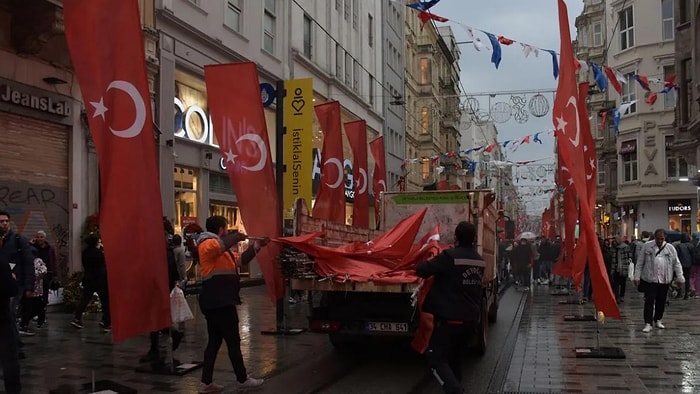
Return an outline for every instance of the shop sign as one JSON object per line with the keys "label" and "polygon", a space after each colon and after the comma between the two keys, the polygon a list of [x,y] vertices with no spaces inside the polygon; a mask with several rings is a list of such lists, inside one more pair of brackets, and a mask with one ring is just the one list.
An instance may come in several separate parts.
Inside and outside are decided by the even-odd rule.
{"label": "shop sign", "polygon": [[311,201],[313,193],[312,188],[312,178],[307,175],[312,173],[313,159],[312,153],[313,149],[313,121],[314,117],[313,98],[313,86],[311,78],[285,81],[284,87],[286,94],[283,101],[285,134],[284,139],[284,163],[286,168],[283,179],[283,212],[287,213],[291,211],[297,198],[303,198],[307,203]]}
{"label": "shop sign", "polygon": [[0,78],[0,100],[1,102],[27,108],[60,117],[67,117],[71,115],[72,111],[72,103],[67,100],[63,100],[60,95],[55,94]]}
{"label": "shop sign", "polygon": [[692,210],[691,200],[668,200],[668,214],[677,214],[690,213]]}
{"label": "shop sign", "polygon": [[198,223],[197,222],[197,217],[189,216],[181,216],[181,224],[182,228],[186,228],[189,225]]}
{"label": "shop sign", "polygon": [[621,146],[619,152],[621,154],[625,154],[632,153],[636,152],[637,145],[637,141],[635,140],[631,140],[629,141],[625,141],[621,143]]}
{"label": "shop sign", "polygon": [[[354,190],[353,166],[352,161],[348,159],[344,159],[343,165],[345,174],[345,194],[347,202],[351,202],[354,198],[355,191]],[[313,194],[317,192],[321,174],[321,151],[315,147],[313,150],[313,169],[312,173],[313,185]]]}
{"label": "shop sign", "polygon": [[211,117],[200,105],[192,105],[186,108],[182,101],[176,97],[174,98],[175,116],[174,122],[175,126],[175,136],[187,139],[196,142],[207,144],[213,146],[217,146],[214,142],[214,129]]}

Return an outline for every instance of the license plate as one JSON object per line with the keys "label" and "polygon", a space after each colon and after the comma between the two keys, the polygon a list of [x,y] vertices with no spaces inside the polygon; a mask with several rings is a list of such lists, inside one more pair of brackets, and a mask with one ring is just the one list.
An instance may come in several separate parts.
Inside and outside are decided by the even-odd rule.
{"label": "license plate", "polygon": [[378,332],[408,332],[408,324],[399,322],[368,322],[367,327],[369,331]]}

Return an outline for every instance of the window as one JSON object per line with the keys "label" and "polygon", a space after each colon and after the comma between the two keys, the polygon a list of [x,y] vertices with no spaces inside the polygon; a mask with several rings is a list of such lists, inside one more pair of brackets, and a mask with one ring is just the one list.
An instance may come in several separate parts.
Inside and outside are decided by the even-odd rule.
{"label": "window", "polygon": [[[672,89],[665,94],[664,95],[664,109],[671,109],[675,108],[676,102],[676,93],[675,89]],[[666,80],[671,76],[675,74],[675,65],[669,65],[663,67],[664,75],[664,80]]]}
{"label": "window", "polygon": [[[630,73],[625,76],[627,83],[622,84],[622,88],[621,103],[628,103],[636,100],[636,89],[637,83],[634,77],[634,73]],[[633,103],[627,112],[629,114],[636,113],[637,108],[636,103]],[[626,114],[620,114],[623,116]]]}
{"label": "window", "polygon": [[690,22],[692,14],[692,4],[693,0],[680,0],[679,15],[680,21],[678,22],[682,23],[680,24]]}
{"label": "window", "polygon": [[604,161],[598,160],[597,165],[597,183],[600,187],[601,186],[605,185],[605,165]]}
{"label": "window", "polygon": [[275,48],[275,24],[276,26],[275,6],[276,0],[265,0],[264,9],[263,26],[264,26],[263,49],[271,54],[275,53],[274,46]]}
{"label": "window", "polygon": [[353,29],[357,30],[358,26],[359,10],[359,0],[352,0],[352,23]]}
{"label": "window", "polygon": [[429,130],[429,111],[427,107],[423,107],[421,111],[421,133],[424,134],[428,134]]}
{"label": "window", "polygon": [[619,12],[620,40],[620,50],[625,50],[630,48],[634,46],[634,30],[633,11],[633,7],[629,7]]}
{"label": "window", "polygon": [[428,58],[421,58],[420,61],[420,83],[424,85],[430,84],[431,82],[431,68],[430,59]]}
{"label": "window", "polygon": [[312,60],[312,40],[313,26],[313,22],[310,16],[304,14],[303,19],[303,52],[305,57]]}
{"label": "window", "polygon": [[680,177],[688,177],[688,164],[685,158],[679,155],[672,151],[672,146],[674,141],[674,137],[669,135],[670,136],[665,136],[665,147],[667,168],[667,178],[672,179],[676,179]]}
{"label": "window", "polygon": [[681,88],[681,101],[682,105],[681,112],[681,119],[683,124],[687,124],[690,120],[693,107],[693,62],[692,58],[688,58],[681,61],[682,72],[680,88]]}
{"label": "window", "polygon": [[674,32],[675,28],[674,23],[674,0],[661,0],[662,16],[662,37],[664,41],[673,40],[674,38]]}
{"label": "window", "polygon": [[430,160],[428,159],[422,159],[422,178],[423,180],[427,180],[430,176]]}
{"label": "window", "polygon": [[224,19],[224,24],[237,32],[241,31],[242,2],[242,0],[227,0],[226,5]]}
{"label": "window", "polygon": [[636,139],[631,141],[626,141],[621,144],[620,152],[623,168],[623,182],[632,182],[638,180],[638,165]]}
{"label": "window", "polygon": [[354,61],[353,74],[353,89],[355,92],[359,92],[359,85],[360,67],[359,63],[356,61]]}
{"label": "window", "polygon": [[353,60],[350,54],[346,52],[345,55],[345,78],[344,80],[346,85],[351,86],[352,81],[351,80],[352,65]]}
{"label": "window", "polygon": [[588,26],[582,26],[579,32],[578,37],[580,45],[583,48],[587,48],[589,44],[588,33]]}
{"label": "window", "polygon": [[369,47],[373,47],[374,43],[374,29],[373,16],[370,14],[368,14],[368,43]]}
{"label": "window", "polygon": [[341,77],[342,79],[343,71],[344,55],[344,51],[340,45],[336,43],[336,77],[340,79]]}
{"label": "window", "polygon": [[374,105],[375,85],[375,81],[374,77],[370,73],[369,78],[369,104],[373,106]]}
{"label": "window", "polygon": [[603,34],[602,21],[598,21],[593,23],[593,46],[595,47],[599,47],[603,45]]}

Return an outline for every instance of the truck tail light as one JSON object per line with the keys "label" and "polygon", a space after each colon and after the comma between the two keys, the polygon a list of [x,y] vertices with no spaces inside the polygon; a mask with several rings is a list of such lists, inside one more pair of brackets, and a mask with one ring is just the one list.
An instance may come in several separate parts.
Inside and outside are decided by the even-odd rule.
{"label": "truck tail light", "polygon": [[336,321],[322,320],[311,320],[309,325],[310,330],[314,332],[336,332],[340,330],[340,322]]}

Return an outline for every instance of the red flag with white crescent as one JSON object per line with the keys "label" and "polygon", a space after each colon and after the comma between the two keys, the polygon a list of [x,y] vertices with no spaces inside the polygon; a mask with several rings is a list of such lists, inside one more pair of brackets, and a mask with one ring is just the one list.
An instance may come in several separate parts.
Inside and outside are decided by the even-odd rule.
{"label": "red flag with white crescent", "polygon": [[373,187],[375,216],[375,223],[378,229],[379,228],[380,222],[380,209],[379,205],[380,201],[380,193],[388,191],[386,181],[385,153],[383,137],[379,137],[370,142],[370,147],[372,155],[375,161],[375,165],[373,175]]}
{"label": "red flag with white crescent", "polygon": [[[256,63],[250,62],[236,63],[205,66],[205,79],[210,110],[215,134],[220,144],[220,151],[225,161],[228,175],[236,196],[247,234],[253,236],[267,236],[274,239],[281,235],[281,215],[278,206],[278,192],[276,184],[264,111],[260,97],[260,90]],[[280,253],[280,246],[273,242],[258,252],[257,256],[269,294],[274,303],[283,297],[284,290],[281,272],[274,259]]]}
{"label": "red flag with white crescent", "polygon": [[113,340],[119,341],[147,332],[155,331],[171,326],[171,321],[165,235],[162,222],[162,205],[150,100],[139,11],[137,1],[87,0],[63,0],[67,44],[83,97],[88,121],[97,152],[101,182],[100,231],[106,259]]}
{"label": "red flag with white crescent", "polygon": [[368,172],[367,141],[366,122],[363,120],[356,121],[345,123],[345,129],[353,154],[353,181],[354,193],[352,217],[353,217],[353,227],[369,228],[369,190],[368,185],[369,181]]}
{"label": "red flag with white crescent", "polygon": [[571,172],[574,187],[580,201],[580,231],[579,244],[576,249],[585,251],[588,253],[575,253],[574,266],[574,274],[584,264],[587,256],[593,291],[596,295],[594,299],[596,308],[607,316],[622,319],[614,297],[603,261],[601,249],[597,241],[593,219],[593,214],[588,203],[586,172],[578,170],[584,168],[583,159],[584,155],[578,105],[578,87],[576,83],[576,69],[578,62],[574,57],[570,34],[570,26],[567,9],[564,0],[558,0],[559,23],[561,44],[561,65],[554,107],[552,112],[557,145],[563,165],[570,169],[577,169]]}
{"label": "red flag with white crescent", "polygon": [[342,145],[341,112],[339,101],[331,101],[314,107],[323,135],[323,148],[321,154],[321,180],[313,208],[313,216],[319,218],[345,224],[345,182],[343,149]]}

